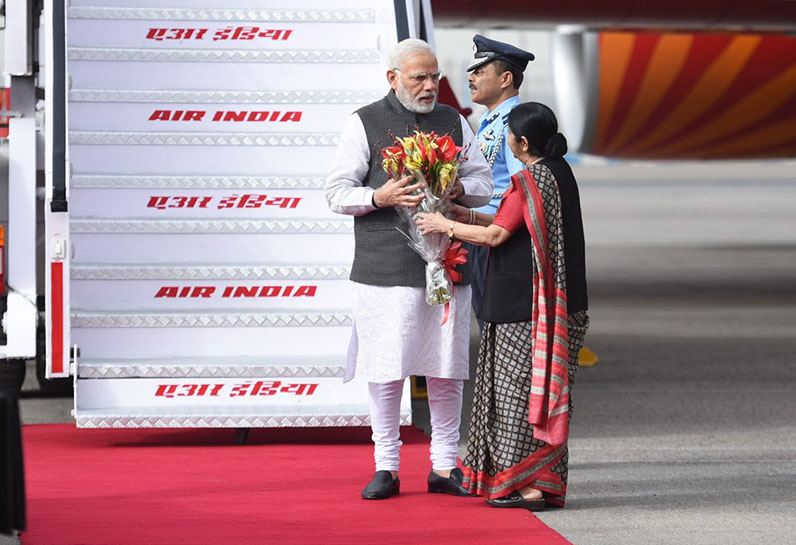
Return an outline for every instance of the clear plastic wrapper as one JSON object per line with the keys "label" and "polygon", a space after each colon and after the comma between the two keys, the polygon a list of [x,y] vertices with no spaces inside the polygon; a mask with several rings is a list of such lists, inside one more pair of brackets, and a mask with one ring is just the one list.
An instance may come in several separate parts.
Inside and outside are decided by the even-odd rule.
{"label": "clear plastic wrapper", "polygon": [[[443,261],[451,244],[450,238],[445,233],[433,233],[425,235],[420,234],[414,220],[415,214],[440,212],[446,214],[448,202],[443,195],[439,197],[432,194],[427,188],[422,191],[426,198],[415,208],[397,207],[400,216],[405,220],[406,231],[398,227],[399,231],[407,237],[409,246],[418,253],[426,263],[426,300],[429,305],[436,305],[448,303],[452,300],[453,283],[447,271]],[[422,173],[415,171],[410,171],[417,181],[425,181]]]}

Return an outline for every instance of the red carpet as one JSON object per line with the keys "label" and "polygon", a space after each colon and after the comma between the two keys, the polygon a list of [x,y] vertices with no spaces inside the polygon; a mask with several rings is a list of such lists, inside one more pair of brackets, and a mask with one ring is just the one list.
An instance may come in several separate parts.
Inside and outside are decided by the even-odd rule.
{"label": "red carpet", "polygon": [[22,545],[47,545],[244,544],[486,544],[495,542],[511,544],[564,545],[569,543],[526,510],[497,510],[484,505],[482,498],[461,498],[427,494],[425,481],[430,467],[427,438],[415,428],[404,428],[400,496],[384,501],[362,501],[358,493],[372,474],[372,449],[367,428],[252,430],[249,446],[236,446],[233,430],[78,430],[71,424],[27,426],[23,428],[24,453],[28,502],[28,531],[22,535]]}

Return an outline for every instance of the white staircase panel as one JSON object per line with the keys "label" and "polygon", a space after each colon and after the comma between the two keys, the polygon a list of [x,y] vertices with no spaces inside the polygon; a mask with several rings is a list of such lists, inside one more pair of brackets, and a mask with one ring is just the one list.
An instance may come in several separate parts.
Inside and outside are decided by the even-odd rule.
{"label": "white staircase panel", "polygon": [[[369,426],[367,384],[359,378],[344,384],[341,378],[283,376],[261,378],[254,377],[234,378],[196,378],[174,379],[167,378],[81,379],[76,380],[76,417],[78,426],[88,428],[167,427],[203,427],[236,428]],[[400,406],[401,425],[412,424],[409,384],[406,380]]]}
{"label": "white staircase panel", "polygon": [[76,174],[103,174],[204,175],[232,175],[245,176],[268,175],[290,175],[297,174],[324,176],[328,174],[335,150],[334,141],[327,146],[265,146],[253,139],[251,145],[245,145],[248,140],[242,139],[242,145],[224,145],[220,139],[211,137],[211,145],[186,144],[182,145],[82,145],[72,144],[70,148],[72,164]]}
{"label": "white staircase panel", "polygon": [[174,63],[129,60],[121,62],[105,61],[70,61],[70,69],[74,88],[107,89],[136,89],[155,90],[159,89],[218,90],[220,82],[236,82],[235,89],[242,91],[281,91],[297,89],[313,91],[322,91],[337,87],[344,81],[347,89],[360,90],[369,90],[380,83],[385,92],[389,89],[385,77],[386,68],[374,57],[367,57],[373,60],[366,64],[353,62],[356,58],[352,55],[341,59],[351,58],[351,63],[331,60],[325,63],[304,64],[288,62],[265,62],[270,59],[253,57],[250,63],[239,62],[243,56],[218,56],[211,69],[197,58],[195,62],[183,61],[179,67],[179,77],[175,78],[175,68]]}
{"label": "white staircase panel", "polygon": [[376,47],[379,34],[378,28],[366,23],[375,16],[371,10],[338,11],[344,21],[352,20],[362,22],[309,22],[254,20],[218,21],[196,20],[156,20],[70,19],[69,47],[106,47],[140,49],[166,49],[178,47],[188,49],[267,49],[271,50],[364,49]]}
{"label": "white staircase panel", "polygon": [[338,309],[345,312],[350,308],[352,297],[352,286],[348,279],[335,280],[277,281],[218,281],[198,280],[188,281],[166,280],[130,281],[120,280],[73,280],[71,287],[72,307],[88,311],[99,311],[104,310],[112,312],[149,310],[153,312],[174,312],[197,311],[219,312],[240,310],[271,311]]}
{"label": "white staircase panel", "polygon": [[344,365],[344,359],[349,343],[351,330],[349,325],[333,327],[216,327],[128,328],[96,328],[72,327],[72,341],[79,346],[82,358],[111,360],[128,358],[183,358],[190,355],[204,357],[223,358],[249,356],[296,358],[299,354],[304,357],[327,357],[330,363]]}
{"label": "white staircase panel", "polygon": [[167,132],[232,132],[281,133],[286,131],[300,133],[323,133],[333,127],[340,127],[359,105],[351,104],[261,104],[211,103],[203,104],[181,103],[131,103],[127,104],[94,102],[74,102],[70,107],[70,127],[76,131],[144,131]]}
{"label": "white staircase panel", "polygon": [[207,413],[218,409],[235,411],[240,408],[255,408],[271,414],[312,414],[318,406],[332,406],[358,392],[345,392],[351,387],[342,384],[342,378],[330,378],[272,377],[267,379],[243,378],[190,378],[172,379],[160,378],[85,380],[77,381],[81,399],[80,408],[90,410],[115,408],[121,410],[142,406],[163,408],[165,412],[178,412],[182,409],[190,411],[200,404]]}
{"label": "white staircase panel", "polygon": [[[323,190],[344,121],[357,109],[382,97],[390,89],[385,80],[386,55],[396,39],[395,3],[388,0],[236,0],[233,5],[212,0],[71,0],[67,8],[68,138],[70,166],[71,342],[78,347],[75,416],[80,427],[243,427],[367,425],[367,385],[360,380],[342,384],[351,334],[353,218],[329,212]],[[401,409],[403,423],[411,422],[408,382]]]}
{"label": "white staircase panel", "polygon": [[315,189],[232,190],[227,188],[194,190],[172,189],[72,188],[71,193],[75,203],[70,211],[73,218],[108,218],[129,219],[136,218],[157,220],[180,219],[299,219],[309,217],[320,219],[339,220],[341,216],[330,211],[323,192]]}
{"label": "white staircase panel", "polygon": [[353,255],[354,242],[352,235],[342,234],[271,236],[259,234],[248,235],[206,234],[163,235],[141,234],[72,234],[72,239],[75,264],[107,263],[112,264],[139,263],[156,263],[161,264],[182,263],[222,264],[250,262],[277,266],[298,264],[303,265],[314,265],[328,260],[328,252],[333,254],[339,265],[350,265]]}

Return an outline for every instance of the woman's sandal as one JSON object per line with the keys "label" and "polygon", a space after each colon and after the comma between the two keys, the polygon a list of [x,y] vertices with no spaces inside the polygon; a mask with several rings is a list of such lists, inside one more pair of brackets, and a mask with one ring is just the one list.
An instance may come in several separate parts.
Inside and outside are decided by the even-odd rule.
{"label": "woman's sandal", "polygon": [[523,508],[532,511],[543,511],[546,506],[545,498],[533,499],[526,499],[516,490],[507,495],[486,501],[486,503],[492,507],[501,508]]}

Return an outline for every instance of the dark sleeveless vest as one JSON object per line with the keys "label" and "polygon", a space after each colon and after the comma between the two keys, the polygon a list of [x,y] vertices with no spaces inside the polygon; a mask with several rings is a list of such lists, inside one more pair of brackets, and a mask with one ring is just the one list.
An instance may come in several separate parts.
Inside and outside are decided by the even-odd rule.
{"label": "dark sleeveless vest", "polygon": [[525,223],[503,244],[489,249],[487,270],[481,306],[475,313],[480,320],[495,323],[505,323],[525,321],[532,319],[533,301],[533,281],[534,267],[531,236]]}
{"label": "dark sleeveless vest", "polygon": [[[491,248],[489,252],[485,286],[481,307],[477,311],[478,319],[496,323],[516,322],[532,319],[533,292],[532,279],[534,269],[531,238],[526,225],[522,225],[503,245]],[[567,297],[567,307],[570,314],[588,309],[588,304],[585,259],[585,243],[578,187],[570,166],[563,158],[545,158],[540,163],[549,168],[556,181],[559,191],[564,232]]]}
{"label": "dark sleeveless vest", "polygon": [[[407,227],[392,206],[354,217],[355,252],[350,279],[359,283],[382,286],[398,286],[425,287],[425,263],[419,255],[407,245],[408,240],[395,227],[407,232]],[[438,104],[429,114],[419,114],[408,111],[398,100],[392,89],[384,98],[357,111],[364,128],[370,153],[369,171],[362,185],[377,189],[386,183],[387,177],[381,165],[382,158],[381,150],[393,144],[394,138],[412,135],[416,129],[426,132],[433,131],[440,135],[450,135],[458,147],[462,145],[461,121],[458,112],[449,106]],[[470,284],[469,263],[456,268],[464,276],[460,284]]]}

